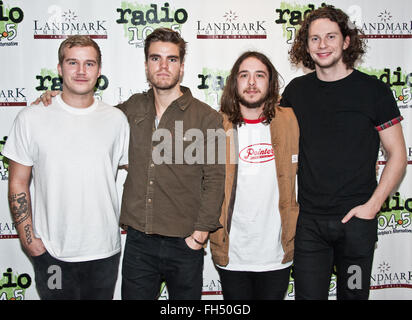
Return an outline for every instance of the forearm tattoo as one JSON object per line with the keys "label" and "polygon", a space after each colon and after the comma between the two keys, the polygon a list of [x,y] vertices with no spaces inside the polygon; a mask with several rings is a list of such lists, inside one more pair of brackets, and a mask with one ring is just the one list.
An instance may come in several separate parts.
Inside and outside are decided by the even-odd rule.
{"label": "forearm tattoo", "polygon": [[32,242],[31,230],[31,226],[32,225],[28,224],[24,226],[25,235],[27,243],[27,244],[31,244]]}
{"label": "forearm tattoo", "polygon": [[27,195],[25,192],[22,192],[18,194],[13,194],[9,196],[9,200],[10,208],[15,224],[15,226],[17,226],[30,217]]}

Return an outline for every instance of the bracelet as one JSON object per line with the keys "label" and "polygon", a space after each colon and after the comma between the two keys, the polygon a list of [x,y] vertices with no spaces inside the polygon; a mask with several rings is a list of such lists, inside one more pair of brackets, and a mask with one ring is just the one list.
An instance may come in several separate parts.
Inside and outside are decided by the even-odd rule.
{"label": "bracelet", "polygon": [[198,244],[203,246],[205,243],[204,241],[203,243],[199,241],[192,236],[193,240]]}

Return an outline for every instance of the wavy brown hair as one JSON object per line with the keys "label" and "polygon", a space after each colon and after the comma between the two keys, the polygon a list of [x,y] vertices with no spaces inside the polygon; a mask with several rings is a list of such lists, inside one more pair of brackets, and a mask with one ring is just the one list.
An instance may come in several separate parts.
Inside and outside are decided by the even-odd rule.
{"label": "wavy brown hair", "polygon": [[356,61],[359,58],[366,52],[366,45],[361,37],[362,33],[349,19],[348,15],[341,10],[330,5],[326,5],[309,13],[302,23],[293,43],[291,50],[289,52],[289,58],[292,64],[298,65],[301,62],[306,68],[315,69],[315,64],[311,57],[307,51],[308,43],[308,35],[310,24],[315,20],[323,18],[326,18],[338,24],[344,39],[348,36],[350,37],[350,43],[347,49],[343,51],[343,61],[348,68],[353,68]]}
{"label": "wavy brown hair", "polygon": [[221,99],[220,111],[228,116],[231,122],[235,125],[244,123],[240,110],[237,83],[237,77],[241,63],[246,59],[252,57],[257,59],[263,63],[267,67],[269,74],[269,80],[268,95],[263,108],[262,116],[266,118],[264,123],[269,123],[275,115],[275,106],[279,99],[279,74],[269,59],[264,54],[254,51],[247,51],[240,56],[235,62],[227,79]]}
{"label": "wavy brown hair", "polygon": [[145,54],[145,61],[147,61],[149,57],[148,56],[149,48],[152,42],[160,41],[163,42],[170,42],[178,46],[179,50],[179,58],[182,63],[185,57],[186,49],[186,43],[179,33],[169,28],[156,28],[153,32],[149,34],[145,40],[144,52]]}

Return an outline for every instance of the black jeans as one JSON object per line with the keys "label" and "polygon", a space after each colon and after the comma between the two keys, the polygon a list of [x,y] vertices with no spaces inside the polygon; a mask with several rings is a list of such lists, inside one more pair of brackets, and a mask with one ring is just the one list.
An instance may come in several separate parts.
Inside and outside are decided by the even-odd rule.
{"label": "black jeans", "polygon": [[118,270],[120,259],[120,252],[108,258],[81,262],[65,262],[54,258],[47,251],[43,254],[36,257],[31,257],[34,266],[36,287],[41,300],[112,300],[118,275]]}
{"label": "black jeans", "polygon": [[221,282],[224,300],[283,300],[285,296],[289,283],[290,271],[290,267],[274,271],[258,272],[253,272],[233,271],[222,269],[217,267]]}
{"label": "black jeans", "polygon": [[129,227],[127,233],[125,248],[122,266],[122,299],[127,300],[152,300],[158,298],[160,293],[160,284],[165,280],[170,300],[200,300],[202,291],[203,281],[203,273],[204,249],[194,250],[188,247],[184,238],[155,235],[149,235]]}
{"label": "black jeans", "polygon": [[377,240],[377,219],[368,220],[352,217],[345,225],[338,220],[320,220],[301,215],[298,219],[295,241],[294,268],[295,290],[295,300],[328,300],[330,281],[333,267],[336,266],[337,278],[337,300],[363,300],[368,299],[371,273],[375,244]]}

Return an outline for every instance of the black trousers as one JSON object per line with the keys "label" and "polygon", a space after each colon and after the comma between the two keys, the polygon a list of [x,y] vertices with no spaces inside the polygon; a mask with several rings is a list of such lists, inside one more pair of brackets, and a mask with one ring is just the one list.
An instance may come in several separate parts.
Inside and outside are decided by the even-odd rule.
{"label": "black trousers", "polygon": [[42,300],[112,300],[118,275],[118,270],[120,259],[120,252],[108,258],[81,262],[65,262],[54,258],[47,251],[43,254],[36,257],[31,257],[34,266],[36,287],[39,295]]}
{"label": "black trousers", "polygon": [[298,219],[295,241],[294,268],[295,294],[295,300],[324,300],[328,299],[330,280],[334,265],[337,273],[337,300],[364,300],[369,298],[370,279],[375,245],[377,238],[377,219],[368,220],[352,217],[345,225],[338,220],[321,220],[301,215]]}
{"label": "black trousers", "polygon": [[201,300],[203,277],[204,249],[194,250],[188,247],[184,238],[160,236],[161,235],[149,235],[129,227],[127,233],[125,248],[122,266],[122,299],[127,300],[152,300],[159,297],[161,283],[165,280],[170,300]]}
{"label": "black trousers", "polygon": [[221,282],[224,300],[283,300],[285,296],[289,283],[290,271],[290,267],[274,271],[258,272],[230,271],[217,267]]}

